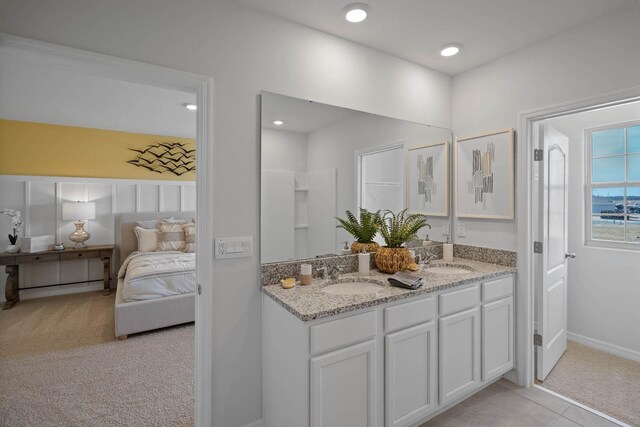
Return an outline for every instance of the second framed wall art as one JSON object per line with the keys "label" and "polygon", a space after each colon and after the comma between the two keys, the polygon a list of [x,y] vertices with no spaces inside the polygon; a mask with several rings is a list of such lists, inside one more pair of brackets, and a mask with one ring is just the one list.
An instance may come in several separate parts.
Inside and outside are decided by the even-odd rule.
{"label": "second framed wall art", "polygon": [[406,185],[407,197],[407,207],[410,213],[418,213],[430,216],[449,216],[449,146],[448,141],[438,143],[411,147],[407,149],[407,165],[406,169],[407,179]]}
{"label": "second framed wall art", "polygon": [[455,208],[456,216],[460,218],[475,218],[513,220],[514,218],[514,129],[505,129],[464,138],[457,139],[455,146]]}

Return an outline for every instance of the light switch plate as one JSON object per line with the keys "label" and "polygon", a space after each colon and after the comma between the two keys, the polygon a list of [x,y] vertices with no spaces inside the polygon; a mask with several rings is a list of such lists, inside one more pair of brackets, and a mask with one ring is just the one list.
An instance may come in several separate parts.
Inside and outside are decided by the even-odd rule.
{"label": "light switch plate", "polygon": [[253,254],[253,240],[252,236],[243,236],[239,237],[215,238],[215,259],[222,259],[246,257],[251,257]]}

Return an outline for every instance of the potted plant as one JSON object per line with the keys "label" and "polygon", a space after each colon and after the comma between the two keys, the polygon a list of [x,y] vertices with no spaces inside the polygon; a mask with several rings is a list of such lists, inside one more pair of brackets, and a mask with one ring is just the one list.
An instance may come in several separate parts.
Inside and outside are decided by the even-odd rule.
{"label": "potted plant", "polygon": [[17,244],[18,235],[20,231],[23,221],[21,218],[21,212],[11,209],[3,209],[0,213],[7,215],[11,218],[13,233],[7,235],[11,244],[7,247],[7,251],[11,253],[15,253],[19,252],[20,248]]}
{"label": "potted plant", "polygon": [[425,227],[430,227],[427,220],[426,216],[419,214],[407,214],[407,209],[405,209],[396,214],[389,210],[385,210],[383,215],[380,219],[380,232],[385,241],[386,245],[380,248],[376,253],[375,257],[376,265],[379,271],[392,274],[405,269],[414,260],[410,260],[408,248],[401,246],[405,243],[415,239],[419,230]]}
{"label": "potted plant", "polygon": [[337,218],[339,224],[335,227],[344,229],[356,239],[351,246],[352,253],[360,253],[363,249],[367,252],[375,252],[380,246],[373,240],[378,231],[380,224],[380,211],[374,212],[370,212],[366,209],[360,208],[360,216],[359,221],[350,210],[345,211],[347,219]]}

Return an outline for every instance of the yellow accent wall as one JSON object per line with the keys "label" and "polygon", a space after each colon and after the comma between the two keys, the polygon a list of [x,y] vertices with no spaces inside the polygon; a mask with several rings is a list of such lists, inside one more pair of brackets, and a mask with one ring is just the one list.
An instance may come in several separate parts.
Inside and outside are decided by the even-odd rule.
{"label": "yellow accent wall", "polygon": [[0,120],[0,175],[26,175],[132,179],[153,180],[195,181],[195,170],[178,176],[170,172],[157,173],[126,162],[136,159],[137,153],[128,149],[143,150],[147,147],[161,142],[181,142],[194,151],[196,146],[194,139],[87,128],[8,120]]}

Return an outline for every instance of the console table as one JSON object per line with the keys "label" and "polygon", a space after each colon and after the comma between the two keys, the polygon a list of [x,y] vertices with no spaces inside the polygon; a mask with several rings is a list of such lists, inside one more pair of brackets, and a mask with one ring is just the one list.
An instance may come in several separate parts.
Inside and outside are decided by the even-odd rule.
{"label": "console table", "polygon": [[[113,255],[114,245],[96,245],[78,249],[71,248],[60,251],[48,251],[32,253],[18,253],[14,254],[6,252],[0,253],[0,266],[4,264],[7,277],[5,288],[5,295],[6,301],[3,308],[5,310],[12,308],[19,300],[19,290],[33,289],[56,286],[103,281],[104,283],[104,295],[109,295],[110,291],[110,281],[111,259]],[[100,258],[103,264],[103,279],[35,286],[26,288],[19,288],[19,265],[47,262],[52,262],[92,258]]]}

